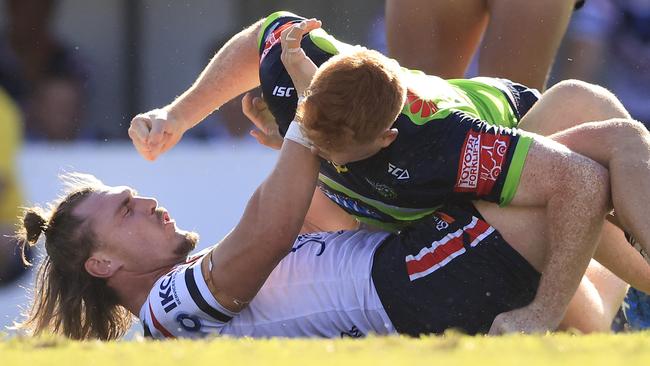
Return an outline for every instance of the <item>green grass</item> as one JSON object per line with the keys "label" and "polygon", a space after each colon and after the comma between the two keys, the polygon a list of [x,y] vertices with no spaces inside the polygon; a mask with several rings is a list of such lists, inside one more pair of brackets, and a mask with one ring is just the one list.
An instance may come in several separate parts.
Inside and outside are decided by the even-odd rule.
{"label": "green grass", "polygon": [[25,339],[12,338],[0,341],[0,365],[71,365],[75,366],[130,365],[219,365],[323,365],[328,366],[345,365],[435,365],[446,366],[461,365],[484,366],[522,365],[526,366],[543,365],[628,365],[647,365],[650,361],[650,332],[630,334],[577,336],[566,334],[539,336],[473,337],[450,334],[440,337],[413,339],[394,337],[384,338],[321,340],[295,340],[277,339],[263,340],[241,339],[218,339],[207,341],[170,341],[76,342],[55,338]]}

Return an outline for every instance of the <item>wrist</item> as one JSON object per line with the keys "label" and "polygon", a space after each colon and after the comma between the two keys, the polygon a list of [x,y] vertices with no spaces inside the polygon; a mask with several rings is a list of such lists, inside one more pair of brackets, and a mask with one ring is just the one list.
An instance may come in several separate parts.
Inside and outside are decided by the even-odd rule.
{"label": "wrist", "polygon": [[167,120],[178,126],[179,129],[183,132],[187,131],[195,125],[189,117],[183,112],[181,107],[177,104],[171,104],[162,108],[167,114]]}

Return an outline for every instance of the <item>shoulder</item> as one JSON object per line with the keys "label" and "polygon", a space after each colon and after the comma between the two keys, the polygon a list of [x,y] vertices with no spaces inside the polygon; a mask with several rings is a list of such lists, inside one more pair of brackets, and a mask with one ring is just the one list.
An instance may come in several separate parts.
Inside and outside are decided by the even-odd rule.
{"label": "shoulder", "polygon": [[201,261],[208,252],[206,251],[189,258],[187,262],[175,267],[156,281],[140,311],[140,318],[145,329],[145,334],[149,332],[153,338],[200,338],[212,334],[219,334],[221,330],[236,314],[226,309],[216,301],[209,290],[201,270]]}

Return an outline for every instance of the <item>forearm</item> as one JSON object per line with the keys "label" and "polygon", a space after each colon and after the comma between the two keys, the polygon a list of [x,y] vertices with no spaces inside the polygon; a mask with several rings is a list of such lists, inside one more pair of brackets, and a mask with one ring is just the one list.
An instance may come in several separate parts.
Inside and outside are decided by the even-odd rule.
{"label": "forearm", "polygon": [[258,231],[268,238],[272,238],[289,250],[303,223],[309,207],[316,185],[319,163],[316,157],[305,147],[289,140],[284,141],[278,163],[272,173],[256,192],[254,203],[247,208],[242,220],[253,222]]}
{"label": "forearm", "polygon": [[218,301],[232,311],[239,311],[246,303],[251,301],[278,263],[291,249],[301,227],[315,188],[319,164],[317,158],[305,147],[292,141],[285,140],[277,163],[273,171],[255,192],[249,201],[243,215],[238,224],[213,251],[212,257],[214,265],[211,273],[213,282],[218,290],[213,293]]}
{"label": "forearm", "polygon": [[190,88],[165,108],[186,125],[184,129],[189,129],[198,123],[215,110],[228,101],[242,93],[259,85],[259,61],[257,45],[257,38],[263,23],[262,19],[234,36],[218,51]]}

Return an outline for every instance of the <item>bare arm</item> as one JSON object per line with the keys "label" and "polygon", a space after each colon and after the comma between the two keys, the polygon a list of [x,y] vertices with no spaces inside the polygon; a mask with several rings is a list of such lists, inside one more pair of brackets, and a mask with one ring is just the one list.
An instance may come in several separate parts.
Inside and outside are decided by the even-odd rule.
{"label": "bare arm", "polygon": [[257,39],[263,23],[262,19],[235,35],[219,50],[199,76],[192,86],[168,106],[164,108],[181,120],[186,130],[193,127],[226,102],[248,90],[260,85],[259,74],[259,60],[257,44]]}
{"label": "bare arm", "polygon": [[[317,188],[314,193],[310,207],[301,230],[301,233],[315,232],[320,231],[353,230],[359,227],[358,221],[344,211],[323,194],[321,190]],[[242,108],[245,114],[253,123],[258,129],[251,132],[260,144],[279,150],[282,146],[283,138],[278,131],[278,126],[273,116],[270,112],[265,102],[260,97],[252,97],[248,92],[242,100]]]}
{"label": "bare arm", "polygon": [[186,131],[197,124],[216,109],[228,101],[242,93],[255,87],[260,84],[258,72],[259,66],[257,39],[264,20],[260,20],[232,37],[217,53],[202,72],[192,86],[167,106],[137,115],[132,121],[129,130],[129,135],[139,153],[147,160],[154,160],[160,155],[175,145]]}
{"label": "bare arm", "polygon": [[319,164],[317,158],[305,147],[292,141],[285,140],[277,163],[273,171],[252,196],[239,223],[212,252],[213,268],[211,272],[211,279],[214,285],[213,295],[223,306],[232,311],[238,311],[254,297],[271,272],[283,257],[290,251],[302,225],[315,188]]}
{"label": "bare arm", "polygon": [[[258,189],[250,200],[242,218],[237,226],[213,251],[211,255],[213,266],[211,273],[212,290],[215,297],[223,306],[232,311],[239,311],[252,300],[277,264],[288,254],[302,226],[313,195],[318,174],[319,160],[311,152],[310,143],[302,137],[301,127],[294,121],[288,130],[280,152],[280,156],[272,173]],[[306,29],[304,22],[287,28],[282,34],[281,41],[283,54],[290,45],[285,38],[287,34],[300,33]],[[292,68],[283,57],[286,69]]]}

